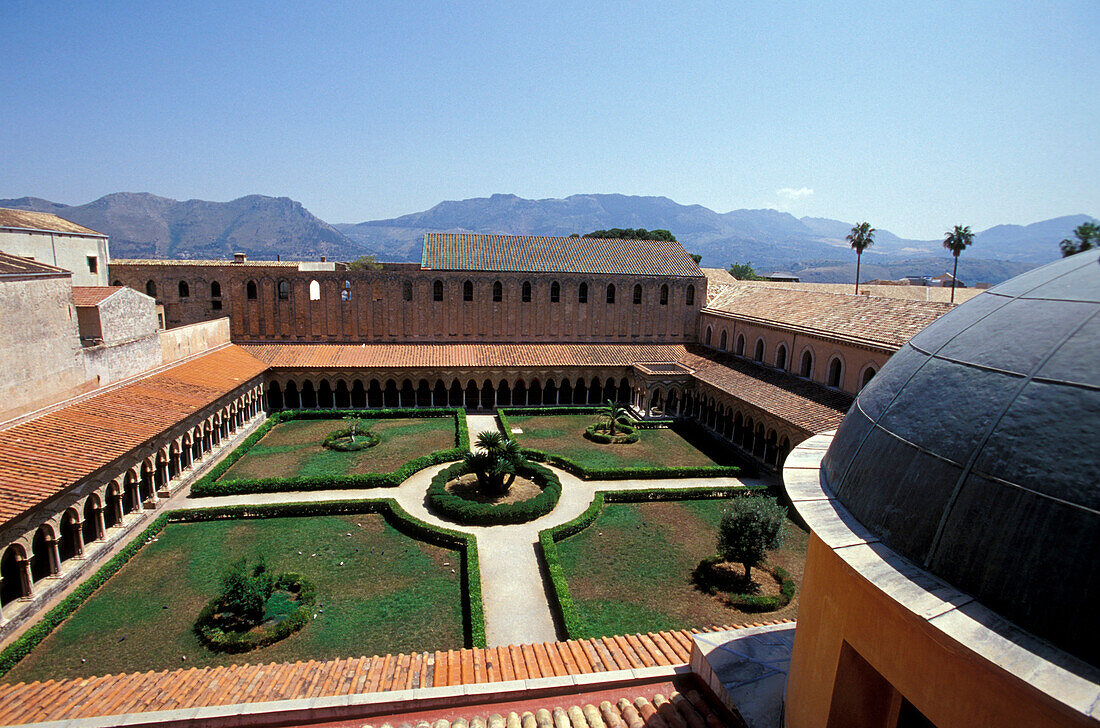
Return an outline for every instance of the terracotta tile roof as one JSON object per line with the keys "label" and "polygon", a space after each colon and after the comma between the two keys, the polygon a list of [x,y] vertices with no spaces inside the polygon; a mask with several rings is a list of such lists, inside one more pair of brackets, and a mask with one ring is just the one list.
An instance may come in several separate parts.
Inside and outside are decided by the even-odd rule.
{"label": "terracotta tile roof", "polygon": [[904,300],[850,294],[822,293],[791,289],[772,288],[743,283],[709,287],[706,311],[728,313],[740,318],[762,322],[772,326],[789,327],[896,350],[922,329],[952,309],[953,305],[945,303]]}
{"label": "terracotta tile roof", "polygon": [[78,398],[71,404],[0,432],[0,524],[9,521],[111,463],[264,372],[267,367],[239,347],[231,345],[138,380],[89,397]]}
{"label": "terracotta tile roof", "polygon": [[71,272],[51,265],[35,261],[31,259],[0,252],[0,276],[71,276]]}
{"label": "terracotta tile roof", "polygon": [[726,269],[716,268],[701,268],[708,281],[708,285],[717,285],[738,283],[738,279],[734,278]]}
{"label": "terracotta tile roof", "polygon": [[115,259],[111,261],[111,267],[122,266],[220,266],[237,268],[252,267],[292,267],[296,268],[300,265],[298,261],[249,260],[244,263],[235,263],[231,260],[172,259]]}
{"label": "terracotta tile roof", "polygon": [[[596,673],[668,665],[685,665],[690,659],[693,633],[736,629],[724,626],[698,630],[685,630],[527,645],[519,645],[301,662],[197,668],[0,685],[0,726],[187,708],[428,688]],[[760,623],[777,624],[791,620]]]}
{"label": "terracotta tile roof", "polygon": [[96,306],[107,298],[124,288],[122,286],[74,286],[72,289],[73,293],[74,305],[78,307],[89,307]]}
{"label": "terracotta tile roof", "polygon": [[422,255],[422,268],[435,270],[505,271],[559,273],[576,273],[702,277],[701,270],[679,242],[556,237],[491,235],[452,233],[427,233]]}
{"label": "terracotta tile roof", "polygon": [[[861,282],[860,287],[860,295],[868,294],[872,296],[917,301],[932,301],[946,303],[950,301],[951,291],[950,287],[886,284],[878,284],[871,282]],[[851,295],[854,290],[854,283],[833,283],[766,281],[742,281],[742,283],[758,287]],[[957,288],[955,292],[955,303],[960,304],[981,293],[984,289],[970,288]]]}
{"label": "terracotta tile roof", "polygon": [[637,361],[676,361],[686,353],[685,346],[678,345],[607,344],[441,344],[268,344],[242,345],[250,354],[276,368],[308,369],[313,368],[405,368],[428,367],[493,368],[588,366],[605,366],[626,367]]}
{"label": "terracotta tile roof", "polygon": [[64,219],[50,213],[36,212],[6,208],[0,208],[0,228],[51,231],[65,233],[105,237],[106,235]]}
{"label": "terracotta tile roof", "polygon": [[838,427],[854,399],[849,395],[765,366],[730,355],[721,355],[700,349],[697,353],[686,356],[681,362],[695,370],[693,377],[699,381],[731,394],[746,403],[795,425],[809,435]]}

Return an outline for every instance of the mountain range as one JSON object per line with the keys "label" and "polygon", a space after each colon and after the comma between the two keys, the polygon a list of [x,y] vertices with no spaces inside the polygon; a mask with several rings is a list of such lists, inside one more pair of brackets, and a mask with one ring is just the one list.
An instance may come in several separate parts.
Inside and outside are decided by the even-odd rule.
{"label": "mountain range", "polygon": [[[425,232],[460,232],[558,236],[611,227],[671,230],[690,252],[701,254],[703,266],[726,267],[733,262],[751,262],[759,272],[786,271],[816,282],[851,281],[854,275],[855,259],[844,238],[853,223],[824,218],[798,217],[775,210],[734,210],[723,214],[699,205],[681,205],[667,198],[606,194],[574,195],[566,198],[533,200],[507,194],[441,203],[429,209],[392,219],[330,225],[290,198],[252,195],[225,203],[196,200],[179,201],[144,193],[113,193],[85,205],[71,206],[32,197],[0,200],[0,207],[48,212],[110,235],[113,257],[226,258],[241,250],[254,259],[351,259],[368,253],[386,262],[418,262]],[[998,282],[1060,256],[1058,242],[1091,217],[1083,214],[1055,218],[1028,225],[1000,225],[976,233],[974,245],[960,257],[959,274],[964,281]],[[873,247],[864,253],[860,278],[897,278],[903,275],[937,274],[950,269],[951,259],[939,240],[908,240],[878,229]]]}

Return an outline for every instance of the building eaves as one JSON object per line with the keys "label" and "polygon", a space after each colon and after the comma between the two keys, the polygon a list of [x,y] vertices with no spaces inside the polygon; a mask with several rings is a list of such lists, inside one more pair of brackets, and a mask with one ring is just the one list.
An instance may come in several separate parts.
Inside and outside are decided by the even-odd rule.
{"label": "building eaves", "polygon": [[0,229],[31,232],[70,234],[106,238],[109,236],[49,213],[4,208],[0,208]]}

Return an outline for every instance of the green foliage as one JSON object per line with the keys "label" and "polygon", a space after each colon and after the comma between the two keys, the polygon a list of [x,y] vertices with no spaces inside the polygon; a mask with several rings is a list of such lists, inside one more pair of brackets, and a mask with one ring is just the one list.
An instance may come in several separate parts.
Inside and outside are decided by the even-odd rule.
{"label": "green foliage", "polygon": [[953,303],[956,284],[958,261],[959,256],[964,249],[973,243],[974,236],[969,227],[956,225],[953,230],[945,234],[945,238],[943,242],[944,248],[952,252],[954,259],[954,269],[952,279],[952,285],[951,302]]}
{"label": "green foliage", "polygon": [[236,562],[223,577],[222,594],[204,607],[196,621],[194,631],[200,642],[213,652],[241,653],[269,645],[279,641],[305,626],[309,621],[316,594],[315,585],[296,574],[281,574],[277,580],[272,577],[262,558],[249,577],[245,561]]}
{"label": "green foliage", "polygon": [[751,568],[761,563],[769,549],[779,548],[782,543],[782,530],[786,515],[786,508],[779,505],[775,498],[767,496],[750,496],[732,499],[720,522],[717,543],[718,554],[725,560],[744,564],[746,580],[751,578]]}
{"label": "green foliage", "polygon": [[[635,428],[623,421],[605,423],[594,423],[585,429],[584,436],[588,439],[601,444],[629,444],[638,442],[640,436],[636,433]],[[617,430],[616,434],[611,434],[611,430]]]}
{"label": "green foliage", "polygon": [[368,418],[420,418],[453,417],[456,427],[456,446],[448,450],[441,450],[412,459],[396,470],[389,473],[371,473],[347,475],[305,475],[292,478],[248,478],[220,481],[221,476],[263,438],[274,425],[290,420],[311,419],[337,419],[349,414],[346,410],[289,410],[272,415],[231,453],[191,487],[191,497],[204,497],[259,493],[337,489],[355,489],[375,487],[395,487],[416,472],[429,466],[461,459],[469,449],[469,438],[464,411],[451,408],[427,408],[423,409],[383,409],[354,411],[353,415]]}
{"label": "green foliage", "polygon": [[472,501],[446,490],[447,483],[471,471],[465,461],[443,469],[431,481],[426,498],[427,504],[432,511],[451,520],[464,524],[480,526],[521,523],[536,519],[550,512],[558,502],[561,494],[561,483],[557,476],[548,469],[532,463],[525,463],[517,469],[519,473],[532,479],[542,490],[539,494],[524,501],[496,504]]}
{"label": "green foliage", "polygon": [[735,278],[739,280],[765,280],[765,278],[757,274],[750,262],[744,263],[732,263],[729,269],[729,273]]}
{"label": "green foliage", "polygon": [[1086,222],[1074,229],[1075,240],[1067,238],[1061,241],[1060,246],[1063,257],[1067,257],[1074,254],[1088,250],[1094,247],[1100,247],[1100,225],[1093,222]]}
{"label": "green foliage", "polygon": [[[361,423],[359,428],[350,427],[331,432],[322,443],[323,448],[341,452],[356,452],[376,446],[381,442],[381,436],[369,431],[360,431],[356,434],[356,429],[361,429]],[[361,438],[358,442],[355,439],[356,435]]]}
{"label": "green foliage", "polygon": [[697,265],[701,264],[702,256],[703,255],[699,254],[689,253],[690,257],[694,260]]}
{"label": "green foliage", "polygon": [[348,263],[348,269],[351,271],[371,271],[382,270],[382,264],[376,261],[374,255],[364,255]]}
{"label": "green foliage", "polygon": [[467,471],[476,475],[480,491],[486,495],[497,496],[506,494],[514,481],[518,469],[523,468],[526,464],[526,460],[515,442],[506,438],[498,432],[485,431],[479,434],[477,444],[479,450],[464,454],[463,458]]}
{"label": "green foliage", "polygon": [[654,230],[638,229],[630,229],[610,228],[612,229],[599,230],[584,234],[582,238],[623,239],[653,240],[676,241],[675,237],[670,231],[661,229]]}
{"label": "green foliage", "polygon": [[600,414],[606,419],[608,434],[613,438],[616,434],[616,422],[627,415],[627,408],[619,402],[608,399],[605,406],[600,410]]}
{"label": "green foliage", "polygon": [[857,252],[857,266],[855,286],[857,295],[859,290],[859,272],[862,252],[873,245],[875,229],[870,226],[868,222],[862,222],[852,227],[846,238],[852,249]]}
{"label": "green foliage", "polygon": [[243,624],[256,625],[262,620],[265,601],[270,594],[264,594],[264,586],[270,586],[270,579],[265,585],[248,573],[247,561],[241,560],[231,565],[227,571],[222,575],[220,592],[216,602],[220,610],[234,616]]}

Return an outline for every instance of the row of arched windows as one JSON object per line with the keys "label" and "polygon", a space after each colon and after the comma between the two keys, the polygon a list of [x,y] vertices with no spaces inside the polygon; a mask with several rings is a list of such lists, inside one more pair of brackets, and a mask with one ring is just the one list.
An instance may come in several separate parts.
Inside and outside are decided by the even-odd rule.
{"label": "row of arched windows", "polygon": [[[475,283],[471,280],[465,280],[462,286],[462,301],[471,303],[475,298]],[[435,280],[432,285],[432,301],[441,303],[444,299],[444,284],[442,280]],[[561,284],[557,281],[552,281],[549,291],[549,303],[560,303],[562,295]],[[589,301],[589,284],[581,281],[577,290],[577,303],[586,305]],[[520,287],[520,299],[522,303],[532,302],[532,284],[525,280]],[[491,286],[493,302],[502,302],[504,297],[504,289],[501,281],[495,281]],[[642,284],[636,284],[632,291],[632,304],[641,305],[644,301],[644,290]],[[669,305],[670,291],[668,284],[662,284],[658,293],[658,305]],[[605,301],[609,304],[615,304],[617,296],[616,284],[607,284],[605,291]],[[692,306],[695,301],[695,285],[688,285],[685,294],[685,305]],[[412,301],[412,282],[405,282],[404,297],[406,301]]]}

